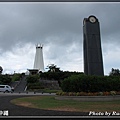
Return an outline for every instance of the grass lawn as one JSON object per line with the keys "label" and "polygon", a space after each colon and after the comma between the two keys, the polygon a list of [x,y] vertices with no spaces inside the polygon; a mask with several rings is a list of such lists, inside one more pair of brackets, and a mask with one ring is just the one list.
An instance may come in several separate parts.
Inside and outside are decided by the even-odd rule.
{"label": "grass lawn", "polygon": [[83,102],[71,100],[56,100],[54,96],[35,96],[31,97],[27,97],[14,99],[10,102],[14,104],[23,106],[28,107],[36,108],[40,109],[53,110],[66,111],[83,112],[95,111],[96,112],[103,112],[107,111],[110,112],[115,111],[120,112],[120,101],[113,101],[105,102],[107,101],[101,102]]}

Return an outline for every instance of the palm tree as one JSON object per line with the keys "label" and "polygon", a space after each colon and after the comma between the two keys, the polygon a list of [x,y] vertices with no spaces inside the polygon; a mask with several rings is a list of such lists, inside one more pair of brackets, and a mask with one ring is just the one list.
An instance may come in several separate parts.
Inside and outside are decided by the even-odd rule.
{"label": "palm tree", "polygon": [[50,64],[47,66],[49,70],[47,71],[50,72],[60,72],[60,68],[56,67],[56,65],[52,64]]}

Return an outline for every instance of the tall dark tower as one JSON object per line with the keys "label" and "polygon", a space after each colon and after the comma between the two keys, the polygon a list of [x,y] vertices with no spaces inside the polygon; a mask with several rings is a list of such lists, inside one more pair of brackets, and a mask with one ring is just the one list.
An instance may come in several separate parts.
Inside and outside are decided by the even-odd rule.
{"label": "tall dark tower", "polygon": [[94,16],[89,16],[88,18],[84,18],[83,23],[83,34],[84,40],[83,44],[84,58],[84,73],[87,75],[96,75],[100,76],[99,75],[103,76],[104,75],[103,64],[102,54],[101,45],[100,30],[99,23],[98,19]]}

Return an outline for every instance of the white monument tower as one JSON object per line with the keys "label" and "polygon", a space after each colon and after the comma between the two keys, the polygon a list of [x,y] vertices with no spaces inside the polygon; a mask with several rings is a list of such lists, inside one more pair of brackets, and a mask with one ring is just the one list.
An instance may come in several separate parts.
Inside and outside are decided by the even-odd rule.
{"label": "white monument tower", "polygon": [[43,53],[42,48],[43,50],[43,45],[41,44],[37,44],[36,47],[36,51],[34,65],[34,69],[38,69],[40,71],[44,72],[44,64],[43,57]]}

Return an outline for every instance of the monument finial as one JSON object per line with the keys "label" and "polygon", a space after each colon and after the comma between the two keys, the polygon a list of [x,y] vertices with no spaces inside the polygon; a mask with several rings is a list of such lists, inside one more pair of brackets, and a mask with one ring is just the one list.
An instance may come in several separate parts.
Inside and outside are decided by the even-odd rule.
{"label": "monument finial", "polygon": [[37,43],[36,46],[36,48],[41,48],[42,49],[43,48],[43,44],[39,43]]}

